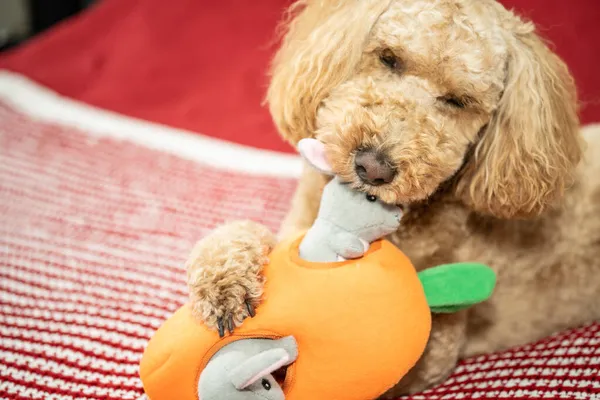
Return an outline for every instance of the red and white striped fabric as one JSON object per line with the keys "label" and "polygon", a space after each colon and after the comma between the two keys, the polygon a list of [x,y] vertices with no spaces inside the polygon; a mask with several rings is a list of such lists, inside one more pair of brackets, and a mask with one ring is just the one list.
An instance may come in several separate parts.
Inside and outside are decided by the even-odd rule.
{"label": "red and white striped fabric", "polygon": [[[183,263],[193,243],[217,225],[229,219],[251,218],[276,229],[285,212],[295,186],[298,167],[296,159],[223,144],[148,124],[137,122],[68,102],[12,75],[0,75],[0,351],[0,399],[138,399],[144,394],[138,377],[138,363],[147,340],[166,317],[186,301]],[[465,361],[446,383],[414,399],[535,398],[600,398],[600,324],[592,324],[516,350]],[[158,152],[139,142],[169,150]]]}
{"label": "red and white striped fabric", "polygon": [[212,228],[228,219],[251,218],[276,229],[284,213],[295,185],[295,180],[237,173],[210,167],[118,140],[87,134],[76,129],[39,121],[16,111],[5,103],[0,103],[0,206],[2,217],[0,228],[0,399],[134,399],[143,394],[137,372],[140,356],[149,337],[170,314],[186,301],[183,263],[195,241]]}

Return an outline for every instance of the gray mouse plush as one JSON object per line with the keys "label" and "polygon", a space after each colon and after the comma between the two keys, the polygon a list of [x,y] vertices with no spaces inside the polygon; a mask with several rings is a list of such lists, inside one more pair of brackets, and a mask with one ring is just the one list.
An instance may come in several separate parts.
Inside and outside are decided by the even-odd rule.
{"label": "gray mouse plush", "polygon": [[[311,262],[332,262],[361,257],[369,248],[370,243],[387,235],[398,229],[402,215],[402,210],[396,206],[383,203],[374,196],[353,190],[349,185],[342,182],[338,177],[334,177],[324,188],[317,218],[312,226],[307,232],[300,245],[300,257]],[[328,175],[334,175],[331,166],[326,159],[324,145],[316,139],[302,139],[298,145],[299,152],[313,167]]]}
{"label": "gray mouse plush", "polygon": [[228,344],[215,354],[201,374],[198,387],[198,395],[201,400],[284,400],[284,392],[273,376],[273,372],[294,362],[298,354],[296,341],[293,337],[289,336],[278,340],[264,339],[242,339]]}

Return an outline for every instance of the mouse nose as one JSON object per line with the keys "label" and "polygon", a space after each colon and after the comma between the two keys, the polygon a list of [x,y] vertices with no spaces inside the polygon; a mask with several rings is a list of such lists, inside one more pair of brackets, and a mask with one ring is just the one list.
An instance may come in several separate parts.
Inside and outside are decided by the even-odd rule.
{"label": "mouse nose", "polygon": [[355,170],[360,179],[369,185],[378,186],[392,182],[396,174],[396,172],[388,158],[382,153],[372,150],[359,150],[355,157]]}

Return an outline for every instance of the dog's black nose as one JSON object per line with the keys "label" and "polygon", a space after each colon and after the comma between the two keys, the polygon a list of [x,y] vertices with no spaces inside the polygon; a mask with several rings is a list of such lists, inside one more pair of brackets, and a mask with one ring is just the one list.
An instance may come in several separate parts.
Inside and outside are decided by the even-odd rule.
{"label": "dog's black nose", "polygon": [[355,171],[362,181],[370,185],[377,186],[392,182],[396,174],[396,171],[387,157],[383,154],[373,150],[359,150],[355,157]]}

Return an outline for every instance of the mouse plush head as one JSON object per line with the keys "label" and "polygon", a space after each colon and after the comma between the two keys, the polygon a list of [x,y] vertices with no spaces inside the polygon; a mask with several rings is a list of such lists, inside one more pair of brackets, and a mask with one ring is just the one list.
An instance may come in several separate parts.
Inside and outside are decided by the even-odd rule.
{"label": "mouse plush head", "polygon": [[291,335],[277,340],[252,338],[242,339],[229,344],[220,350],[210,361],[202,372],[198,383],[198,395],[201,400],[218,400],[222,399],[235,400],[284,400],[285,396],[281,387],[273,375],[275,371],[294,362],[298,355],[297,343]]}
{"label": "mouse plush head", "polygon": [[324,144],[319,141],[311,138],[301,140],[298,145],[299,152],[310,165],[322,173],[334,177],[324,188],[317,220],[323,220],[352,234],[369,243],[397,230],[402,216],[402,211],[400,207],[382,202],[375,196],[355,190],[348,184],[336,177],[326,156]]}

